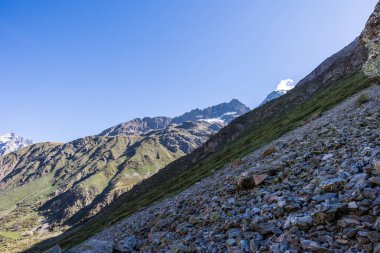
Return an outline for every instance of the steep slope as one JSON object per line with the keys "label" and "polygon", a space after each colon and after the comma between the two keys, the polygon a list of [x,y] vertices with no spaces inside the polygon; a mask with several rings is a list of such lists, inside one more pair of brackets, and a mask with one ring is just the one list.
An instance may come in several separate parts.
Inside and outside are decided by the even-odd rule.
{"label": "steep slope", "polygon": [[0,135],[0,156],[13,152],[23,147],[34,144],[32,140],[26,139],[14,133],[9,133],[4,135]]}
{"label": "steep slope", "polygon": [[[72,246],[110,225],[157,201],[167,198],[187,188],[235,159],[241,158],[254,150],[312,119],[320,117],[322,113],[352,95],[368,87],[380,78],[376,75],[369,75],[366,66],[377,66],[377,61],[372,61],[371,52],[372,48],[364,39],[363,35],[356,39],[349,45],[337,53],[327,59],[308,75],[298,83],[294,89],[277,99],[269,102],[258,108],[234,120],[203,145],[190,154],[183,157],[170,164],[151,177],[145,180],[123,195],[92,219],[81,226],[77,227],[58,237],[35,246],[32,250],[37,250],[41,247],[45,248],[57,243],[64,247]],[[368,22],[365,30],[367,34],[380,34],[377,25],[379,21],[375,14],[375,22]],[[380,9],[378,3],[375,13]]]}
{"label": "steep slope", "polygon": [[180,116],[172,118],[168,117],[152,117],[154,118],[146,117],[141,119],[139,118],[119,124],[108,129],[107,129],[98,135],[103,136],[130,135],[143,134],[151,131],[165,128],[172,124],[181,124],[187,121],[195,122],[200,121],[207,121],[210,123],[219,123],[227,124],[237,117],[242,115],[251,110],[237,99],[234,99],[227,103],[223,103],[203,109],[195,109]]}
{"label": "steep slope", "polygon": [[[107,252],[135,250],[143,252],[285,252],[289,250],[296,252],[378,252],[380,245],[380,220],[378,216],[380,209],[380,166],[380,145],[380,85],[367,89],[323,114],[320,118],[312,121],[297,129],[286,134],[279,139],[242,158],[238,166],[228,165],[218,172],[186,190],[174,198],[170,198],[133,215],[72,249],[68,252]],[[366,101],[362,100],[363,96],[367,97]]]}

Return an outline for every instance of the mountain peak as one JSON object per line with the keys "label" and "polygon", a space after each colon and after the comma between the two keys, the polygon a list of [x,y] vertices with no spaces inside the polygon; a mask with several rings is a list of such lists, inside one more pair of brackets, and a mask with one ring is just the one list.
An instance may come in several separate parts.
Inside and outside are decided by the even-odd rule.
{"label": "mountain peak", "polygon": [[206,121],[210,123],[215,122],[221,122],[228,125],[231,121],[235,118],[246,113],[251,109],[237,99],[233,99],[227,103],[223,103],[205,108],[206,109],[195,109],[180,116],[173,118],[173,123],[177,124],[181,124],[182,122],[189,121],[195,122],[198,121]]}
{"label": "mountain peak", "polygon": [[267,96],[259,106],[260,106],[268,102],[281,96],[285,94],[289,91],[295,87],[294,82],[293,80],[288,78],[288,79],[281,80],[278,84],[276,90],[273,91],[267,95]]}
{"label": "mountain peak", "polygon": [[0,135],[0,156],[13,152],[23,147],[33,144],[33,141],[22,137],[16,134],[16,133],[11,132],[3,135]]}
{"label": "mountain peak", "polygon": [[276,91],[280,92],[285,93],[290,90],[294,88],[295,84],[294,86],[294,82],[293,80],[288,78],[288,79],[281,80],[277,86],[277,87],[275,91]]}
{"label": "mountain peak", "polygon": [[251,109],[236,98],[227,103],[223,103],[203,109],[195,109],[173,118],[163,116],[138,118],[119,124],[108,129],[107,129],[98,135],[105,136],[130,135],[128,136],[141,134],[156,130],[165,128],[172,124],[180,125],[181,124],[188,121],[193,122],[204,121],[213,124],[215,123],[225,125],[227,124],[237,117],[244,114]]}

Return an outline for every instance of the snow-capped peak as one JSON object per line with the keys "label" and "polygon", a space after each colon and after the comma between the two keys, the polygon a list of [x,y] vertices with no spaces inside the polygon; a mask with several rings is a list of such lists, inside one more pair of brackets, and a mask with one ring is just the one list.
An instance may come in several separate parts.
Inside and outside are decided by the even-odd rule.
{"label": "snow-capped peak", "polygon": [[260,106],[266,103],[283,95],[287,93],[287,92],[295,87],[294,82],[293,80],[288,78],[288,79],[281,80],[278,84],[276,90],[267,95],[267,96],[264,100],[259,106]]}
{"label": "snow-capped peak", "polygon": [[285,93],[290,90],[294,88],[295,84],[294,86],[294,81],[291,79],[284,79],[279,82],[275,91],[283,92]]}
{"label": "snow-capped peak", "polygon": [[14,133],[6,133],[8,134],[0,135],[0,156],[13,152],[23,147],[33,144],[33,140],[26,139]]}

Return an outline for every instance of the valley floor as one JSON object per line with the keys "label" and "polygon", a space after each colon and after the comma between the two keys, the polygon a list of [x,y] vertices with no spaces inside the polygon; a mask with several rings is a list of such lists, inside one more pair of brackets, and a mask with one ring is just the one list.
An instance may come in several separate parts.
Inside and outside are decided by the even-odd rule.
{"label": "valley floor", "polygon": [[[73,248],[68,252],[131,252],[135,251],[150,252],[287,252],[347,252],[380,252],[380,169],[380,85],[374,85],[338,105],[321,116],[247,156],[240,161],[227,166],[210,177],[205,179],[178,195],[151,206],[129,217]],[[252,174],[260,174],[264,181],[244,187],[252,189],[238,190],[237,183]],[[268,170],[276,171],[269,175]]]}

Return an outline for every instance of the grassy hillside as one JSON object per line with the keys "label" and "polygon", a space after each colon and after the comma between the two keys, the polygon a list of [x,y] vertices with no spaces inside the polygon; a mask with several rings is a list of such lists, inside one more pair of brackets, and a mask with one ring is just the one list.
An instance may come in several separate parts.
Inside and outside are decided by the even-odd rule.
{"label": "grassy hillside", "polygon": [[15,251],[56,233],[63,231],[85,219],[90,218],[120,195],[129,190],[140,181],[149,177],[171,162],[188,153],[206,141],[215,131],[210,123],[202,122],[170,127],[145,134],[133,136],[90,136],[64,144],[43,143],[35,144],[8,155],[0,157],[0,250]]}
{"label": "grassy hillside", "polygon": [[[328,88],[318,91],[309,99],[305,102],[294,108],[288,108],[286,113],[278,113],[259,125],[253,125],[243,130],[244,132],[238,137],[216,152],[208,155],[191,166],[190,169],[174,171],[166,168],[145,182],[139,184],[134,192],[134,189],[107,208],[93,219],[82,225],[71,230],[59,237],[41,244],[43,248],[59,243],[62,247],[69,247],[75,245],[112,224],[146,206],[155,202],[174,195],[190,186],[205,177],[211,175],[213,171],[221,168],[228,163],[245,155],[265,144],[279,137],[286,132],[291,130],[303,124],[309,120],[318,117],[325,111],[351,95],[369,86],[371,82],[361,71],[350,75],[339,81],[329,84]],[[251,116],[246,113],[241,120],[249,120],[243,118]]]}

